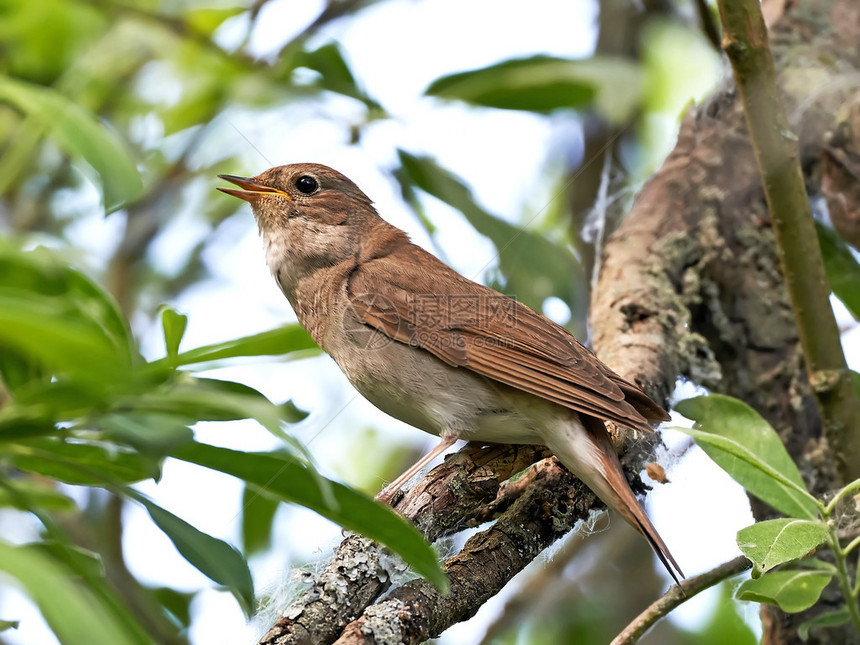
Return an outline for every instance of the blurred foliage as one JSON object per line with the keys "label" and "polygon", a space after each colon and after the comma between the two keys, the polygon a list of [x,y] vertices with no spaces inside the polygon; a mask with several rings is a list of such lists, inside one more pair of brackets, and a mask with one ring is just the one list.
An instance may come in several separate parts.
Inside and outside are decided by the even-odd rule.
{"label": "blurred foliage", "polygon": [[[53,550],[41,551],[37,542],[23,548],[0,542],[10,557],[0,557],[0,568],[19,580],[61,638],[72,643],[101,620],[125,624],[134,621],[119,604],[93,602],[94,611],[61,613],[51,603],[64,604],[63,589],[74,595],[81,583],[61,585],[53,597],[43,584],[63,575],[63,561],[69,566],[84,559],[99,563],[99,554],[80,551],[68,534],[47,518],[48,514],[75,512],[75,503],[63,493],[61,483],[103,488],[122,498],[141,504],[186,559],[208,577],[233,592],[249,617],[255,606],[253,582],[244,555],[222,540],[205,534],[130,487],[133,483],[160,477],[162,461],[169,455],[242,478],[273,500],[300,503],[349,528],[379,539],[434,582],[445,585],[434,553],[414,528],[386,507],[318,474],[305,458],[303,448],[283,433],[283,424],[303,419],[304,414],[289,404],[277,406],[253,388],[240,383],[196,377],[178,366],[238,356],[285,353],[310,347],[305,333],[294,326],[184,353],[178,352],[187,319],[167,307],[161,312],[167,356],[149,363],[139,355],[127,324],[112,298],[93,282],[43,248],[24,252],[5,242],[0,247],[0,358],[4,403],[0,409],[0,462],[4,469],[1,500],[13,508],[33,513],[43,522]],[[284,453],[251,454],[195,443],[191,426],[200,421],[224,421],[251,418],[299,449]],[[104,642],[146,642],[133,635],[143,628],[136,626],[121,640],[107,628]],[[86,575],[82,581],[95,583],[84,595],[105,591],[99,575]]]}
{"label": "blurred foliage", "polygon": [[477,105],[507,109],[526,110],[541,113],[560,109],[595,108],[611,122],[623,123],[628,121],[641,100],[641,72],[637,63],[624,59],[613,59],[596,56],[583,60],[560,59],[544,56],[538,56],[526,59],[511,60],[478,70],[458,73],[438,79],[427,88],[428,95],[462,100]]}
{"label": "blurred foliage", "polygon": [[719,585],[716,605],[709,619],[702,629],[692,632],[688,632],[688,638],[680,641],[692,645],[723,645],[729,643],[733,645],[754,645],[759,642],[750,628],[740,616],[737,603],[733,602],[732,581],[726,581]]}
{"label": "blurred foliage", "polygon": [[[278,502],[295,502],[385,542],[422,573],[441,583],[435,557],[412,528],[368,498],[315,472],[305,447],[290,435],[290,426],[306,415],[288,401],[277,405],[249,386],[196,374],[228,360],[277,355],[308,356],[319,352],[306,332],[295,325],[183,351],[187,317],[164,305],[207,279],[206,255],[238,205],[209,189],[216,173],[246,172],[240,157],[249,144],[237,135],[225,140],[223,128],[237,112],[262,118],[286,106],[305,105],[322,114],[334,96],[351,102],[350,113],[339,123],[344,140],[360,146],[367,130],[378,122],[401,118],[365,89],[344,48],[326,33],[327,26],[359,16],[374,0],[330,1],[308,25],[288,25],[296,32],[265,57],[253,56],[252,38],[271,2],[170,3],[153,0],[8,0],[0,4],[0,229],[0,336],[0,507],[38,519],[39,537],[24,545],[0,540],[0,569],[17,579],[61,642],[188,642],[193,593],[144,585],[126,571],[120,545],[122,504],[141,504],[182,555],[214,582],[231,590],[247,614],[254,610],[254,590],[246,557],[269,550]],[[628,194],[669,149],[681,109],[692,95],[701,95],[718,61],[691,24],[665,17],[644,21],[635,56],[603,55],[577,60],[541,55],[511,57],[480,69],[458,70],[428,84],[426,102],[442,107],[449,101],[479,109],[528,110],[556,123],[578,124],[583,115],[613,124],[626,142],[620,163],[636,177],[620,189]],[[563,300],[572,311],[571,328],[583,331],[588,281],[563,209],[541,222],[529,211],[507,219],[479,204],[467,182],[436,161],[431,151],[392,149],[390,174],[427,232],[434,237],[439,229],[422,208],[426,194],[460,210],[474,230],[494,244],[498,257],[487,265],[483,279],[538,310],[550,296]],[[134,483],[159,478],[166,458],[176,458],[233,475],[244,481],[240,548],[202,532],[135,490]],[[245,453],[196,442],[196,422],[253,418],[280,440],[280,448],[268,453]],[[822,236],[833,288],[853,311],[856,263],[839,241]],[[117,235],[100,257],[89,257],[76,246],[80,223],[105,214]],[[185,251],[174,254],[167,269],[152,250],[184,213],[192,213],[195,226],[181,230]],[[593,625],[603,614],[584,604],[566,635],[585,643],[603,639],[613,630]],[[141,355],[142,331],[160,315],[166,355],[149,361]],[[560,632],[543,624],[525,626],[537,642]],[[556,195],[571,182],[549,176]],[[15,628],[15,616],[1,616],[0,630]],[[561,174],[574,173],[585,160],[570,161]],[[638,16],[641,8],[632,2],[626,12]]]}
{"label": "blurred foliage", "polygon": [[501,278],[490,282],[490,286],[515,297],[531,307],[540,310],[542,302],[553,295],[569,303],[575,302],[577,288],[585,278],[576,258],[568,248],[540,234],[505,221],[481,208],[474,200],[468,188],[456,177],[429,158],[414,156],[400,149],[399,156],[401,168],[397,175],[404,193],[408,194],[417,188],[449,204],[461,212],[475,229],[493,242],[498,252],[498,261]]}
{"label": "blurred foliage", "polygon": [[88,584],[94,577],[75,580],[78,570],[68,566],[37,545],[15,546],[0,541],[0,569],[20,580],[61,642],[74,643],[102,643],[106,645],[144,644],[150,642],[133,618],[124,608],[109,601],[90,588]]}
{"label": "blurred foliage", "polygon": [[[618,633],[617,625],[629,620],[641,608],[626,604],[612,591],[598,581],[593,592],[584,598],[580,595],[562,600],[563,608],[552,615],[545,615],[540,608],[538,620],[524,622],[515,629],[508,630],[503,636],[484,641],[481,645],[515,645],[519,643],[534,645],[550,645],[558,643],[608,643]],[[753,645],[758,642],[752,631],[740,615],[738,603],[733,600],[733,581],[726,581],[708,592],[709,598],[697,598],[700,614],[700,627],[693,631],[679,626],[675,621],[662,621],[653,627],[642,641],[658,643],[675,643],[679,645]]]}

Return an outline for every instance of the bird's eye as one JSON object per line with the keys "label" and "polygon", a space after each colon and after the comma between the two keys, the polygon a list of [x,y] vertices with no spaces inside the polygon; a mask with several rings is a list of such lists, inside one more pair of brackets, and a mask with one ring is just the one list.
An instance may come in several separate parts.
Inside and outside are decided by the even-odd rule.
{"label": "bird's eye", "polygon": [[317,180],[312,177],[307,175],[303,175],[296,180],[295,185],[299,192],[306,194],[310,194],[317,190],[319,186]]}

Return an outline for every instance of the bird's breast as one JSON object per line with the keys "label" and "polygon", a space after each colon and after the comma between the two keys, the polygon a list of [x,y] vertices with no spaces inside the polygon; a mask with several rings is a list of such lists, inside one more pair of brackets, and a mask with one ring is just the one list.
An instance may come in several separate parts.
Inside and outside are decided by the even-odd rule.
{"label": "bird's breast", "polygon": [[544,407],[552,404],[483,377],[465,368],[453,367],[424,350],[397,341],[366,324],[352,305],[347,291],[348,267],[337,266],[318,271],[298,281],[294,292],[288,295],[300,321],[314,339],[335,361],[356,389],[383,412],[434,435],[500,443],[541,443],[536,427],[533,406]]}
{"label": "bird's breast", "polygon": [[335,341],[329,352],[355,388],[374,405],[388,414],[420,429],[438,436],[502,443],[541,443],[527,407],[516,402],[522,396],[501,384],[496,384],[464,368],[452,367],[424,350],[395,341],[376,330],[346,315],[342,334],[331,331],[329,336],[346,342]]}

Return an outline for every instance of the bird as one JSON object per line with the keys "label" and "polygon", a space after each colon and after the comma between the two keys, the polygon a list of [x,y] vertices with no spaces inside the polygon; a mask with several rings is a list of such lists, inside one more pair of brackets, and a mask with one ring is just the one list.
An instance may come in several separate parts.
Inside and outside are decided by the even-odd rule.
{"label": "bird", "polygon": [[667,412],[638,387],[613,371],[563,327],[520,302],[465,277],[410,240],[406,233],[382,219],[368,196],[344,174],[321,164],[301,163],[274,167],[254,177],[217,175],[239,188],[219,188],[222,192],[249,202],[264,242],[266,263],[301,324],[323,350],[331,356],[358,392],[383,412],[440,438],[438,445],[376,496],[384,502],[422,468],[459,439],[491,443],[544,445],[605,503],[642,534],[677,584],[682,571],[630,488],[604,422],[636,430],[653,431],[652,425],[669,419]]}

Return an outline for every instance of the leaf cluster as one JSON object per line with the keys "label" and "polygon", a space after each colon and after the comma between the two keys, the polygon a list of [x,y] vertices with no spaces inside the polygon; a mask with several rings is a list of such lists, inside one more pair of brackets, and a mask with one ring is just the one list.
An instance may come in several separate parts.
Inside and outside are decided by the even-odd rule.
{"label": "leaf cluster", "polygon": [[[0,369],[3,403],[0,407],[0,505],[28,512],[42,522],[42,540],[19,546],[0,541],[0,568],[18,580],[62,640],[79,643],[81,633],[100,634],[106,643],[148,642],[137,620],[113,596],[102,574],[100,554],[78,547],[54,515],[78,511],[67,485],[102,489],[145,508],[155,525],[167,535],[182,556],[214,582],[231,591],[249,616],[255,609],[253,581],[244,554],[230,543],[201,531],[136,490],[134,483],[159,479],[165,458],[175,458],[236,477],[245,482],[254,497],[301,504],[346,527],[383,542],[421,573],[443,587],[445,582],[434,553],[412,525],[366,496],[318,474],[301,445],[287,434],[288,426],[306,416],[290,403],[274,404],[258,391],[241,383],[200,377],[185,366],[204,368],[227,358],[313,352],[317,348],[305,331],[295,325],[192,350],[180,351],[186,317],[166,307],[161,314],[167,355],[155,361],[144,361],[116,303],[103,289],[45,248],[25,252],[5,242],[0,247]],[[196,442],[193,429],[196,422],[254,419],[282,440],[283,449],[266,453],[242,452]],[[256,536],[248,551],[260,547],[259,526],[244,532]]]}
{"label": "leaf cluster", "polygon": [[[806,636],[813,627],[836,626],[852,622],[860,632],[858,601],[860,594],[860,569],[851,578],[847,564],[847,557],[860,543],[857,539],[844,546],[840,542],[834,515],[839,504],[860,488],[860,479],[835,492],[827,504],[809,493],[797,468],[774,429],[748,405],[734,398],[714,394],[681,401],[675,409],[696,422],[694,429],[680,429],[690,435],[708,456],[749,492],[787,517],[758,522],[737,532],[738,547],[753,564],[752,579],[745,581],[737,590],[735,598],[772,604],[789,613],[804,611],[816,603],[825,587],[835,578],[843,592],[845,604],[836,610],[825,612],[806,622],[799,629],[799,633]],[[833,552],[836,565],[815,555],[824,544]]]}

